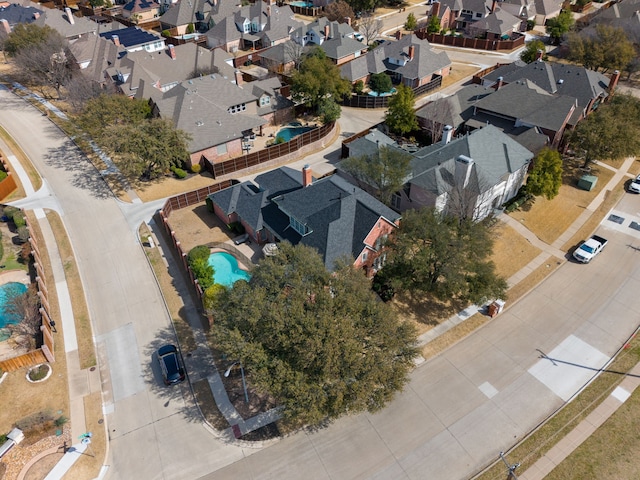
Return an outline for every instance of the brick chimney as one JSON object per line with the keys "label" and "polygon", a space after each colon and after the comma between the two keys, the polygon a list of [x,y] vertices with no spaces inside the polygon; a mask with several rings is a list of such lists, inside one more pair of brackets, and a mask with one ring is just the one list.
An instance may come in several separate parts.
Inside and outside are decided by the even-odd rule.
{"label": "brick chimney", "polygon": [[535,60],[536,61],[542,61],[545,51],[541,49],[538,49],[536,53]]}
{"label": "brick chimney", "polygon": [[266,13],[267,17],[270,17],[271,15],[271,6],[269,5],[267,5],[266,9]]}
{"label": "brick chimney", "polygon": [[499,76],[495,85],[495,89],[496,91],[500,89],[503,85],[504,84],[502,75],[500,78]]}
{"label": "brick chimney", "polygon": [[313,180],[312,174],[312,170],[308,164],[305,164],[302,170],[302,173],[303,187],[306,187],[312,184]]}
{"label": "brick chimney", "polygon": [[65,7],[64,10],[66,14],[68,20],[70,24],[74,24],[74,16],[73,16],[70,8],[69,7]]}
{"label": "brick chimney", "polygon": [[0,25],[2,25],[2,30],[8,34],[11,33],[11,29],[7,20],[5,19],[0,19]]}
{"label": "brick chimney", "polygon": [[613,94],[616,88],[621,74],[619,70],[615,70],[611,75],[608,87],[609,94]]}
{"label": "brick chimney", "polygon": [[326,24],[324,28],[324,39],[327,40],[329,39],[330,33],[330,25]]}
{"label": "brick chimney", "polygon": [[33,19],[36,20],[39,18],[40,14],[38,12],[34,12],[33,15]]}
{"label": "brick chimney", "polygon": [[495,13],[497,5],[497,0],[493,0],[491,9],[491,13]]}
{"label": "brick chimney", "polygon": [[415,47],[414,45],[410,45],[408,49],[408,52],[409,60],[413,60],[414,59],[415,51]]}
{"label": "brick chimney", "polygon": [[345,16],[345,21],[347,25],[351,26],[352,22],[351,17],[347,16],[346,18]]}
{"label": "brick chimney", "polygon": [[121,45],[120,42],[118,35],[112,35],[111,38],[114,43],[116,46],[120,46]]}
{"label": "brick chimney", "polygon": [[439,2],[434,2],[431,8],[431,11],[426,13],[431,17],[437,17],[439,16],[440,4]]}
{"label": "brick chimney", "polygon": [[238,70],[237,69],[234,73],[235,77],[235,81],[237,86],[241,86],[243,83],[243,79],[242,72]]}
{"label": "brick chimney", "polygon": [[395,35],[396,39],[399,40],[402,38],[402,32],[399,30],[398,30]]}
{"label": "brick chimney", "polygon": [[168,47],[168,52],[170,57],[175,60],[176,58],[176,54],[175,47],[173,44],[169,44]]}

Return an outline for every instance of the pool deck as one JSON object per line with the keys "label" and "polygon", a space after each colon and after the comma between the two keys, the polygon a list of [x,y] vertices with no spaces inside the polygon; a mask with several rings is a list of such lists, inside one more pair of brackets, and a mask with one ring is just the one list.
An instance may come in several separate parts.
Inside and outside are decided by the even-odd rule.
{"label": "pool deck", "polygon": [[0,285],[13,282],[24,283],[22,284],[28,285],[30,284],[30,280],[29,276],[27,272],[22,270],[13,270],[0,273]]}

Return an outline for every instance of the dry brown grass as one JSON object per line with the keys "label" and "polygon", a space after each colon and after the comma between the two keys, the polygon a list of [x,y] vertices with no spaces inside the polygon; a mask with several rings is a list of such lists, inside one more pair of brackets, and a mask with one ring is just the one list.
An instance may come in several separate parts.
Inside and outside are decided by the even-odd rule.
{"label": "dry brown grass", "polygon": [[539,238],[546,243],[551,244],[561,235],[572,222],[578,218],[596,196],[606,185],[615,173],[605,168],[593,167],[592,172],[599,178],[596,187],[591,191],[581,190],[575,186],[577,181],[584,172],[579,169],[580,161],[568,159],[564,164],[565,173],[559,195],[552,200],[548,200],[543,197],[536,197],[535,201],[531,207],[524,210],[518,210],[509,214],[516,220],[521,222]]}
{"label": "dry brown grass", "polygon": [[507,292],[507,299],[511,305],[514,303],[525,295],[541,282],[557,268],[563,261],[554,256],[551,256],[524,279],[520,282],[512,287]]}
{"label": "dry brown grass", "polygon": [[[25,379],[27,368],[8,373],[0,388],[0,392],[5,392],[2,396],[2,409],[0,409],[0,432],[8,432],[19,420],[39,412],[52,412],[55,418],[62,416],[69,418],[69,405],[66,357],[62,333],[57,333],[55,337],[54,351],[56,360],[52,365],[53,372],[49,379],[41,383],[30,383]],[[45,274],[45,280],[49,294],[50,313],[53,319],[60,321],[60,311],[49,256],[45,248],[40,249],[41,261]],[[44,240],[32,210],[25,212],[31,224],[31,235],[37,240],[39,245],[44,245]],[[24,433],[31,444],[47,435],[54,434],[56,431],[32,432],[38,438],[30,438],[30,432]]]}
{"label": "dry brown grass", "polygon": [[98,422],[103,421],[101,392],[95,392],[90,395],[84,397],[85,421],[87,431],[92,433],[91,442],[87,449],[74,465],[67,476],[71,478],[86,479],[97,478],[100,470],[104,462],[105,456],[107,439],[104,424]]}
{"label": "dry brown grass", "polygon": [[455,344],[466,337],[491,320],[491,318],[480,313],[476,313],[468,319],[454,327],[425,345],[422,349],[421,353],[423,358],[427,359],[437,355]]}
{"label": "dry brown grass", "polygon": [[66,280],[71,300],[74,317],[80,363],[80,368],[84,369],[92,367],[96,365],[96,357],[93,342],[93,335],[88,308],[86,304],[84,291],[72,248],[64,226],[61,219],[57,213],[53,211],[46,211],[47,219],[53,231],[65,273]]}
{"label": "dry brown grass", "polygon": [[495,230],[495,241],[492,254],[490,259],[496,264],[496,273],[506,279],[509,278],[538,256],[541,250],[534,246],[526,239],[515,230],[506,224],[500,223]]}
{"label": "dry brown grass", "polygon": [[[182,351],[186,353],[194,351],[197,347],[193,332],[187,319],[184,314],[184,301],[177,289],[174,281],[168,271],[167,266],[157,246],[151,248],[147,242],[144,242],[144,249],[162,292],[163,297],[169,311]],[[142,239],[146,239],[151,233],[147,225],[143,223],[139,229],[139,234]]]}
{"label": "dry brown grass", "polygon": [[465,63],[453,62],[451,69],[450,74],[444,77],[443,78],[441,88],[445,88],[458,82],[464,79],[471,78],[476,72],[480,71],[480,68],[474,65],[467,64]]}
{"label": "dry brown grass", "polygon": [[178,179],[173,176],[166,176],[147,182],[139,182],[134,185],[135,191],[142,201],[146,202],[158,199],[174,196],[181,193],[188,192],[217,183],[209,173],[205,172],[197,175],[194,174],[184,179]]}
{"label": "dry brown grass", "polygon": [[203,415],[209,424],[218,430],[223,430],[229,427],[229,424],[221,413],[217,407],[211,391],[210,386],[207,380],[203,379],[192,384],[192,386],[196,400]]}

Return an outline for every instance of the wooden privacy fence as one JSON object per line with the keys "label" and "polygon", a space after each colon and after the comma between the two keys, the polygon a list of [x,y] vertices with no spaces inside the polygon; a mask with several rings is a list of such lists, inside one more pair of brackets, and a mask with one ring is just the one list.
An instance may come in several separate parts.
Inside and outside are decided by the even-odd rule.
{"label": "wooden privacy fence", "polygon": [[296,152],[306,146],[321,140],[325,137],[333,130],[335,123],[331,122],[297,136],[287,142],[271,146],[259,151],[230,159],[219,163],[213,163],[205,157],[204,168],[216,178],[263,164],[280,158]]}
{"label": "wooden privacy fence", "polygon": [[[387,96],[378,97],[367,95],[353,95],[340,102],[344,106],[358,108],[387,108],[389,100],[392,96],[391,95]],[[440,87],[442,83],[442,77],[438,75],[428,83],[412,89],[416,98],[436,89]]]}
{"label": "wooden privacy fence", "polygon": [[209,194],[214,193],[231,186],[234,182],[227,180],[185,193],[169,198],[165,203],[161,211],[167,218],[171,215],[172,211],[184,208],[194,204],[204,202]]}
{"label": "wooden privacy fence", "polygon": [[426,39],[431,43],[446,45],[462,48],[468,48],[485,50],[489,51],[504,50],[512,50],[525,44],[525,35],[518,35],[516,39],[502,40],[496,40],[473,38],[469,38],[460,36],[433,34],[427,33],[426,29],[422,28],[414,32],[419,39]]}
{"label": "wooden privacy fence", "polygon": [[[38,349],[16,356],[12,358],[0,361],[0,370],[7,372],[11,372],[26,367],[30,367],[42,363],[51,362],[55,362],[55,345],[53,333],[52,319],[50,313],[48,290],[45,283],[45,277],[37,240],[33,235],[30,235],[29,241],[31,245],[32,253],[34,260],[34,267],[36,274],[35,280],[37,289],[37,294],[40,300],[41,306],[39,310],[42,318],[41,331],[43,336],[42,345]],[[30,232],[34,231],[30,227],[28,218],[25,217]]]}

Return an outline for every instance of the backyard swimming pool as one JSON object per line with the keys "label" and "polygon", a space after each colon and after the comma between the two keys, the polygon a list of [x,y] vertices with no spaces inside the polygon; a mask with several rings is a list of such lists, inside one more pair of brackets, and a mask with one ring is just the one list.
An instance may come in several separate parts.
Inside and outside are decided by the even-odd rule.
{"label": "backyard swimming pool", "polygon": [[394,86],[389,92],[380,93],[373,91],[369,91],[368,94],[370,96],[375,96],[375,97],[379,96],[383,97],[384,96],[389,96],[395,94],[397,90]]}
{"label": "backyard swimming pool", "polygon": [[290,141],[294,137],[302,134],[313,129],[313,127],[287,127],[278,131],[275,138],[282,138],[286,142]]}
{"label": "backyard swimming pool", "polygon": [[313,7],[313,2],[299,1],[295,0],[297,1],[292,1],[291,0],[290,5],[301,7],[305,7],[309,8]]}
{"label": "backyard swimming pool", "polygon": [[18,323],[20,319],[5,312],[5,306],[8,300],[16,296],[23,294],[27,290],[27,286],[19,282],[10,282],[0,286],[0,330],[10,324]]}
{"label": "backyard swimming pool", "polygon": [[209,257],[208,264],[214,268],[214,282],[230,288],[237,280],[243,280],[250,281],[251,275],[247,272],[239,268],[237,260],[234,256],[226,252],[214,252]]}

